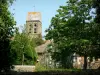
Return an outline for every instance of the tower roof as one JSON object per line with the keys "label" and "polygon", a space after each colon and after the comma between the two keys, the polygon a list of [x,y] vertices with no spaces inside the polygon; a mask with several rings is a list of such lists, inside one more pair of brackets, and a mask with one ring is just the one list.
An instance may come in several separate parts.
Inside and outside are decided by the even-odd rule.
{"label": "tower roof", "polygon": [[41,21],[41,13],[39,12],[28,12],[26,21],[33,21],[37,20]]}

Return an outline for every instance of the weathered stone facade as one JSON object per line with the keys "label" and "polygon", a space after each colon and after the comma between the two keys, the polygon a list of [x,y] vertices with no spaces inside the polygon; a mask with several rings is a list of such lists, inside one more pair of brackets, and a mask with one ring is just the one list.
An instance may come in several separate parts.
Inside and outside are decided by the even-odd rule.
{"label": "weathered stone facade", "polygon": [[26,32],[31,38],[35,37],[34,38],[38,37],[42,37],[42,23],[40,19],[36,19],[39,17],[41,17],[41,15],[36,16],[36,14],[39,12],[31,12],[31,18],[29,13],[28,17],[29,17],[26,21]]}
{"label": "weathered stone facade", "polygon": [[20,72],[34,72],[35,68],[35,66],[31,65],[12,65],[15,67],[11,70],[15,71]]}

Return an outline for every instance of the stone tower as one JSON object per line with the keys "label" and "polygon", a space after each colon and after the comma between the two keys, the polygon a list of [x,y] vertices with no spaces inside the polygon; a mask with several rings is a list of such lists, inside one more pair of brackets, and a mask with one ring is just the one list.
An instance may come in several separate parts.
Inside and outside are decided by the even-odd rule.
{"label": "stone tower", "polygon": [[32,39],[34,37],[35,38],[39,37],[42,38],[42,26],[41,17],[41,13],[39,12],[28,12],[26,23],[26,32]]}

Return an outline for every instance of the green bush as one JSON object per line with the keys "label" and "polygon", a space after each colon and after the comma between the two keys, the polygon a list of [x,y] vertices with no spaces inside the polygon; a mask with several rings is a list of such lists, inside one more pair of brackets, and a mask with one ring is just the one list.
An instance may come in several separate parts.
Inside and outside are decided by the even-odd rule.
{"label": "green bush", "polygon": [[39,63],[36,64],[35,71],[46,71],[47,70],[46,67],[39,62]]}
{"label": "green bush", "polygon": [[69,69],[57,68],[51,68],[47,67],[39,62],[39,63],[36,64],[35,71],[38,72],[38,71],[41,72],[45,71],[49,72],[54,71],[52,72],[56,72],[69,71],[67,72],[72,71],[81,71],[81,69]]}

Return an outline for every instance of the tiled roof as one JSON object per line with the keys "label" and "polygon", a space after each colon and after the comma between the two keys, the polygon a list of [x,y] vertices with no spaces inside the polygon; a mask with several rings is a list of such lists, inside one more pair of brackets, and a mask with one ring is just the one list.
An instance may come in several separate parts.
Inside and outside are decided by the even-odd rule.
{"label": "tiled roof", "polygon": [[50,42],[52,41],[48,40],[45,42],[46,43],[36,47],[35,49],[37,53],[44,53],[48,44],[52,43]]}

